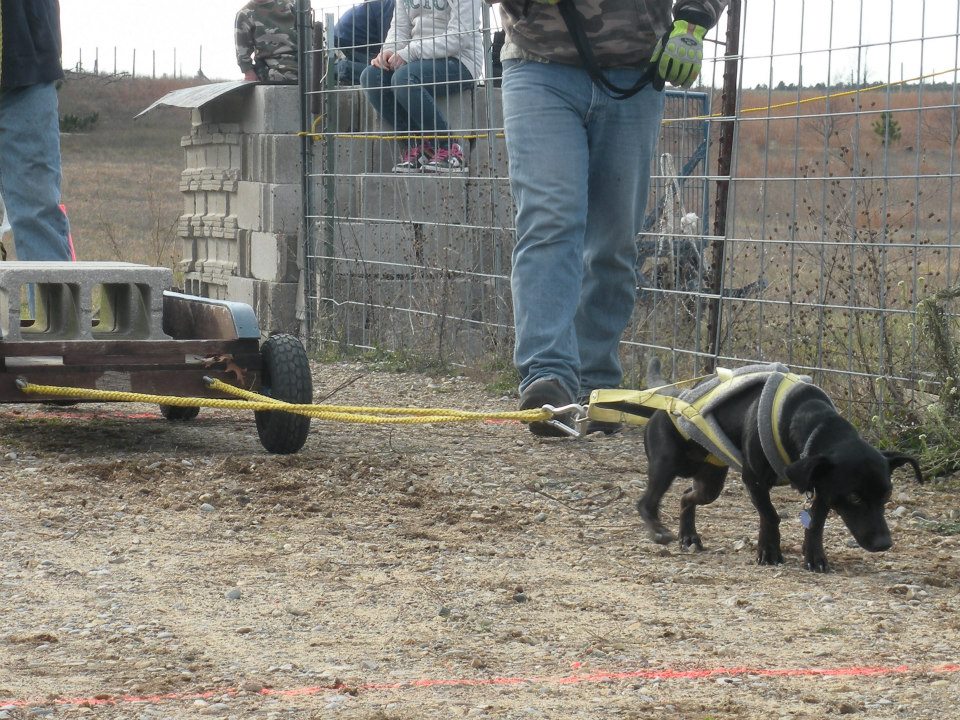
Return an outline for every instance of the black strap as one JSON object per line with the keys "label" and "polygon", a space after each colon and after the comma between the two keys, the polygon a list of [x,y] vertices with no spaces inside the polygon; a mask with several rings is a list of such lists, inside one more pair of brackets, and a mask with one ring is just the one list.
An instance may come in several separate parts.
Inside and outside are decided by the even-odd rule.
{"label": "black strap", "polygon": [[628,88],[622,88],[610,82],[599,67],[594,56],[587,37],[583,29],[583,18],[575,6],[573,0],[559,0],[558,7],[561,15],[565,23],[584,66],[594,83],[606,91],[613,98],[619,100],[630,98],[646,87],[655,78],[656,66],[650,62],[643,73],[634,85]]}

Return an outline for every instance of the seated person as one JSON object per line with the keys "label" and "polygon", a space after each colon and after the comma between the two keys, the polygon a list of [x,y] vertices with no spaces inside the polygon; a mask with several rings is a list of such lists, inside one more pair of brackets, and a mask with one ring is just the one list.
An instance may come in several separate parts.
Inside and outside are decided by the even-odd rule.
{"label": "seated person", "polygon": [[393,19],[382,49],[361,74],[361,84],[369,100],[382,119],[407,138],[402,140],[405,151],[393,172],[417,172],[462,173],[467,171],[463,148],[452,140],[447,122],[437,108],[436,100],[472,87],[483,69],[483,50],[479,32],[480,20],[480,0],[447,0],[443,2],[404,2],[396,6]]}
{"label": "seated person", "polygon": [[341,85],[357,85],[362,72],[380,51],[394,12],[395,0],[368,0],[350,8],[340,17],[334,29],[334,45],[344,57],[336,62],[337,83]]}
{"label": "seated person", "polygon": [[298,82],[298,39],[296,25],[296,17],[293,0],[250,0],[237,14],[235,24],[235,41],[238,65],[243,72],[245,79],[276,83]]}

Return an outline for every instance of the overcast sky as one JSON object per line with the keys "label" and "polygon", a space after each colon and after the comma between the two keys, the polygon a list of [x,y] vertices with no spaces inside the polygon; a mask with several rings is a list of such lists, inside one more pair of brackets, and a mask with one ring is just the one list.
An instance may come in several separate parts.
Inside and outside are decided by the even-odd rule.
{"label": "overcast sky", "polygon": [[[744,45],[746,86],[771,82],[798,83],[802,63],[804,84],[845,80],[859,67],[860,78],[866,70],[869,81],[900,80],[958,67],[957,33],[960,14],[960,0],[746,0],[743,13],[747,23]],[[137,75],[152,73],[155,51],[157,75],[177,73],[192,77],[200,67],[201,46],[203,71],[209,78],[240,79],[233,48],[233,22],[242,0],[60,0],[64,46],[64,66],[73,67],[82,56],[84,68],[91,69],[98,49],[100,70],[112,73],[116,49],[116,69],[130,72],[135,49]],[[350,6],[348,1],[313,0],[318,15]],[[953,75],[940,75],[937,79],[951,81]],[[720,84],[721,73],[717,70],[715,83]],[[713,73],[705,70],[705,80]]]}

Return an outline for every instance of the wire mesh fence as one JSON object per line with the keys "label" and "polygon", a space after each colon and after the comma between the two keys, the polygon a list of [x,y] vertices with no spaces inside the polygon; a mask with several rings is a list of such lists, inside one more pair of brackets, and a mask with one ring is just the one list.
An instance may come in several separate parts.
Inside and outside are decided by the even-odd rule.
{"label": "wire mesh fence", "polygon": [[[960,3],[939,0],[905,3],[859,0],[732,0],[729,14],[712,33],[714,53],[693,92],[670,91],[643,231],[638,236],[638,303],[621,348],[630,386],[643,385],[642,370],[651,352],[670,358],[672,373],[685,378],[713,365],[776,360],[813,374],[861,417],[926,401],[950,376],[952,348],[933,347],[916,307],[926,298],[954,287],[960,267],[953,240],[957,225],[958,57],[960,53]],[[457,31],[475,33],[483,53],[482,69],[461,91],[435,90],[447,131],[396,129],[375,111],[370,92],[337,77],[337,61],[346,57],[334,34],[341,7],[326,16],[325,46],[313,51],[313,152],[306,163],[309,288],[306,306],[315,340],[361,348],[414,351],[444,362],[476,363],[490,357],[508,358],[512,340],[509,269],[513,238],[513,213],[495,62],[496,18],[480,4],[474,24]],[[407,149],[425,139],[452,139],[463,148],[467,170],[461,173],[395,172]]]}

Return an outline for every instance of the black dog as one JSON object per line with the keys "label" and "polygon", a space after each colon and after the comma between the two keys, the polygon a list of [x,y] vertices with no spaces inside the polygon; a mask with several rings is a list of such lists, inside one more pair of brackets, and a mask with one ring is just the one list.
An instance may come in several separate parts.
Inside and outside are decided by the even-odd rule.
{"label": "black dog", "polygon": [[[827,572],[828,566],[823,547],[823,526],[831,509],[839,515],[860,546],[871,552],[885,551],[893,545],[883,510],[892,493],[891,471],[910,463],[919,482],[923,482],[919,465],[915,458],[897,452],[879,451],[865,441],[850,423],[842,418],[822,390],[805,382],[788,395],[779,414],[781,444],[791,462],[785,466],[784,477],[779,477],[763,449],[758,419],[761,387],[748,387],[715,410],[712,418],[742,455],[742,479],[760,516],[757,564],[771,565],[783,563],[780,546],[779,515],[771,503],[770,490],[774,485],[788,483],[811,500],[806,512],[803,550],[805,565],[811,571]],[[729,468],[712,463],[708,451],[692,440],[685,439],[667,413],[661,409],[653,414],[645,428],[645,448],[648,461],[649,484],[636,506],[648,528],[651,539],[663,545],[675,539],[659,519],[659,504],[675,477],[693,478],[693,486],[682,495],[678,538],[683,548],[703,549],[695,524],[696,506],[711,504],[720,494]],[[648,369],[648,387],[663,387],[659,361],[653,359]]]}

